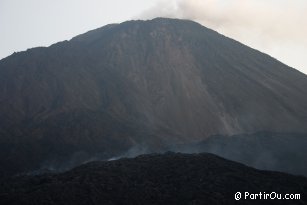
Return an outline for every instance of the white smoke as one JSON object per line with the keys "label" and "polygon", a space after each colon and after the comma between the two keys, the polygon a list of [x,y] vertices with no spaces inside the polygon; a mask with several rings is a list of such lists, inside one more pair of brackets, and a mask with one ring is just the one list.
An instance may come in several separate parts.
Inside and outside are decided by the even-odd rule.
{"label": "white smoke", "polygon": [[207,27],[211,28],[225,35],[240,41],[252,47],[267,53],[275,57],[283,62],[304,72],[307,73],[307,1],[305,0],[170,0],[162,0],[154,6],[139,16],[144,19],[150,19],[156,17],[167,17],[188,19],[196,21]]}

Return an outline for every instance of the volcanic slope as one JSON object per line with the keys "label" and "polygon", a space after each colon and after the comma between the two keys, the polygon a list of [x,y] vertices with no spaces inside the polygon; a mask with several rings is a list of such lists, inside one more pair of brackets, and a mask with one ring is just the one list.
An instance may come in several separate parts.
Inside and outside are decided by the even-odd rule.
{"label": "volcanic slope", "polygon": [[76,156],[76,160],[98,155],[104,159],[126,151],[137,145],[141,145],[147,150],[158,150],[169,144],[201,141],[209,136],[218,134],[229,135],[262,131],[279,132],[293,132],[302,133],[307,132],[307,76],[285,65],[271,57],[191,21],[174,19],[157,18],[149,21],[130,21],[119,24],[111,24],[78,36],[68,41],[61,42],[48,47],[33,48],[23,52],[16,53],[0,61],[0,154],[1,172],[18,172],[35,168]]}

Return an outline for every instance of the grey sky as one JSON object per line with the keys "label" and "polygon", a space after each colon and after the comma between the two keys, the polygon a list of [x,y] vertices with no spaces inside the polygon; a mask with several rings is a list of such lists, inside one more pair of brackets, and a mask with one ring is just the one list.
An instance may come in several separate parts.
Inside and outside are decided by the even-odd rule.
{"label": "grey sky", "polygon": [[15,51],[19,51],[38,46],[48,46],[59,41],[67,40],[77,35],[110,23],[117,23],[128,20],[145,10],[154,6],[157,1],[131,0],[127,1],[123,0],[114,0],[110,1],[102,0],[0,0],[0,58],[6,57]]}
{"label": "grey sky", "polygon": [[307,0],[301,0],[145,0],[114,0],[110,1],[102,0],[0,0],[0,58],[6,57],[15,51],[19,51],[38,46],[48,46],[59,41],[66,40],[92,29],[97,28],[109,23],[114,23],[132,19],[148,19],[160,16],[191,19],[250,46],[264,52],[297,69],[307,74]]}

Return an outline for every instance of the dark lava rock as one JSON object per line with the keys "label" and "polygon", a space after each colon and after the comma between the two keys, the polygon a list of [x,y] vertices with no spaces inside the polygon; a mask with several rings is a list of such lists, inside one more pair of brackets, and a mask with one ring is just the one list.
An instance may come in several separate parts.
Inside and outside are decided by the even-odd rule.
{"label": "dark lava rock", "polygon": [[[133,159],[126,158],[114,161],[99,161],[86,164],[67,172],[58,174],[48,174],[36,176],[21,176],[12,178],[2,182],[0,187],[0,204],[29,204],[33,205],[50,204],[129,204],[223,204],[306,204],[307,181],[305,177],[291,175],[278,172],[260,171],[235,162],[230,161],[211,154],[192,154],[167,153],[163,154],[142,155]],[[239,191],[253,193],[269,193],[274,192],[282,194],[301,194],[301,200],[241,200],[237,202],[234,198],[234,194]]]}

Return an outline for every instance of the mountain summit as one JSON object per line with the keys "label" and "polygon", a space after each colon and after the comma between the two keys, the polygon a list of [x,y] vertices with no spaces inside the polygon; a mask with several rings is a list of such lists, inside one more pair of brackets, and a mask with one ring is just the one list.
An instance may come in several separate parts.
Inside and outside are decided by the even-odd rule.
{"label": "mountain summit", "polygon": [[61,42],[46,48],[36,48],[14,54],[0,61],[0,161],[12,172],[43,166],[57,159],[64,159],[68,156],[86,158],[93,153],[98,153],[105,158],[117,155],[138,145],[143,149],[157,150],[171,144],[197,142],[216,134],[229,135],[244,133],[254,133],[259,131],[307,133],[307,76],[285,65],[271,57],[191,21],[173,19],[157,18],[149,21],[130,21],[119,24],[111,24],[78,36],[68,41]]}

